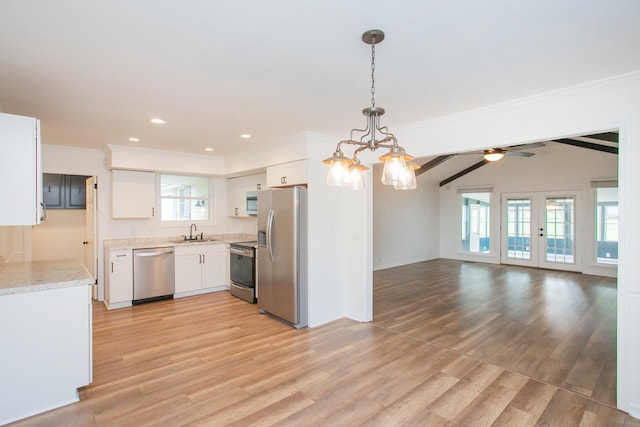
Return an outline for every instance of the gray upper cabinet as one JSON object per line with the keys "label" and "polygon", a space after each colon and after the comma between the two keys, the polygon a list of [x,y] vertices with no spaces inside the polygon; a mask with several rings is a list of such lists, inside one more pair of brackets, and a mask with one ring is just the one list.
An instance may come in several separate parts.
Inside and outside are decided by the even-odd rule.
{"label": "gray upper cabinet", "polygon": [[64,209],[64,192],[63,194],[64,179],[65,175],[57,174],[51,174],[45,173],[43,176],[43,201],[47,209]]}
{"label": "gray upper cabinet", "polygon": [[45,173],[43,176],[43,201],[48,209],[86,209],[86,188],[85,183],[88,176],[74,175],[52,174]]}
{"label": "gray upper cabinet", "polygon": [[86,182],[87,176],[73,175],[67,175],[66,191],[65,197],[66,205],[65,205],[67,209],[86,209]]}

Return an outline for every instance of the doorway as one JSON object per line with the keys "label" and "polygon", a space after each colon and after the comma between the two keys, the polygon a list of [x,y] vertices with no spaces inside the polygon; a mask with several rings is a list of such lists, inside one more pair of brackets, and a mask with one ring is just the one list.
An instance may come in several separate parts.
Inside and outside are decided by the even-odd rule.
{"label": "doorway", "polygon": [[503,193],[501,203],[501,230],[501,263],[504,264],[569,271],[582,271],[580,253],[581,207],[582,203],[581,190],[568,191],[513,193]]}
{"label": "doorway", "polygon": [[97,277],[96,237],[96,208],[97,204],[96,191],[96,176],[54,174],[44,173],[43,178],[43,199],[47,205],[47,211],[46,220],[34,227],[30,227],[29,237],[31,252],[31,259],[35,261],[65,258],[76,258],[81,260],[94,279]]}

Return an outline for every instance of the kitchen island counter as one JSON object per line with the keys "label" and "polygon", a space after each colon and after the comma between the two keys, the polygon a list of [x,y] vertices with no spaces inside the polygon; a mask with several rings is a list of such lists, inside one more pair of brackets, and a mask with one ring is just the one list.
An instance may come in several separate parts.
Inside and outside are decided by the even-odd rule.
{"label": "kitchen island counter", "polygon": [[78,286],[84,286],[93,283],[93,279],[82,263],[76,259],[63,259],[59,260],[52,260],[28,262],[6,263],[0,264],[0,296],[4,295],[22,293]]}
{"label": "kitchen island counter", "polygon": [[28,417],[42,412],[78,401],[78,388],[88,385],[92,379],[92,336],[91,285],[95,281],[77,258],[59,260],[0,264],[0,340],[2,346],[0,360],[0,425]]}

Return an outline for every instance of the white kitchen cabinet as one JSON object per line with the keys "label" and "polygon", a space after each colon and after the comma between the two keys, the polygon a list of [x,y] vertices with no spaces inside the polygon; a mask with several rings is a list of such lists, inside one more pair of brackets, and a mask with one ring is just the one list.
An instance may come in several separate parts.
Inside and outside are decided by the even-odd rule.
{"label": "white kitchen cabinet", "polygon": [[42,182],[40,128],[39,120],[29,117],[0,113],[0,150],[2,154],[0,158],[0,180],[3,184],[0,188],[0,195],[4,208],[0,210],[0,225],[31,225],[40,224],[44,214],[42,210]]}
{"label": "white kitchen cabinet", "polygon": [[234,217],[247,217],[251,216],[247,212],[247,193],[262,190],[266,185],[266,173],[257,174],[227,179],[227,215]]}
{"label": "white kitchen cabinet", "polygon": [[105,277],[105,302],[108,309],[119,308],[131,305],[133,298],[133,255],[132,250],[113,250],[105,252],[105,268],[106,272]]}
{"label": "white kitchen cabinet", "polygon": [[226,245],[221,243],[206,244],[204,243],[198,243],[191,245],[181,245],[175,247],[175,292],[174,297],[178,298],[188,296],[209,292],[228,289],[226,281]]}
{"label": "white kitchen cabinet", "polygon": [[61,283],[62,287],[0,296],[0,340],[2,347],[0,354],[0,395],[2,399],[0,406],[0,426],[5,424],[78,401],[78,388],[86,386],[92,382],[92,321],[90,285],[70,286]]}
{"label": "white kitchen cabinet", "polygon": [[267,181],[267,186],[271,188],[276,187],[283,187],[297,185],[302,185],[307,183],[307,165],[306,160],[298,160],[300,161],[289,162],[268,167],[266,175]]}
{"label": "white kitchen cabinet", "polygon": [[266,173],[262,173],[260,174],[249,175],[245,178],[247,178],[247,191],[259,191],[263,189],[266,185]]}
{"label": "white kitchen cabinet", "polygon": [[155,216],[156,184],[155,174],[152,172],[148,172],[121,170],[114,170],[111,172],[112,182],[112,218],[150,218]]}
{"label": "white kitchen cabinet", "polygon": [[247,176],[240,176],[242,177],[231,178],[227,179],[227,215],[235,217],[246,217],[246,200]]}

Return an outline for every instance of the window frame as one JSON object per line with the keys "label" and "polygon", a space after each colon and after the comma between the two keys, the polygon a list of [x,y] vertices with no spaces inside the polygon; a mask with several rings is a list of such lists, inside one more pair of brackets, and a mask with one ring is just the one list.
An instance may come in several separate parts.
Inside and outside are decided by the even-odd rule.
{"label": "window frame", "polygon": [[[491,229],[492,191],[484,188],[480,191],[476,190],[459,189],[458,192],[460,196],[459,201],[459,207],[458,211],[460,215],[459,229],[459,248],[461,252],[474,255],[487,256],[491,255]],[[478,234],[479,238],[488,238],[488,243],[487,250],[472,251],[470,247],[470,238],[472,231],[478,227]],[[487,201],[476,199],[477,203],[466,203],[465,200],[470,200],[472,194],[483,194],[489,199]],[[471,223],[471,218],[475,210],[478,220],[476,225]],[[473,210],[473,206],[479,207]],[[467,246],[464,242],[468,242]]]}
{"label": "window frame", "polygon": [[[174,226],[187,224],[191,223],[212,225],[215,224],[215,216],[216,208],[215,204],[216,184],[215,177],[206,175],[195,175],[180,173],[157,173],[157,194],[159,210],[158,221],[164,226]],[[207,181],[207,197],[197,196],[186,196],[182,197],[178,196],[163,196],[162,185],[162,180],[163,176],[169,176],[191,178],[205,178]],[[208,208],[208,219],[195,219],[191,218],[187,219],[163,219],[163,200],[176,200],[180,202],[204,200]]]}

